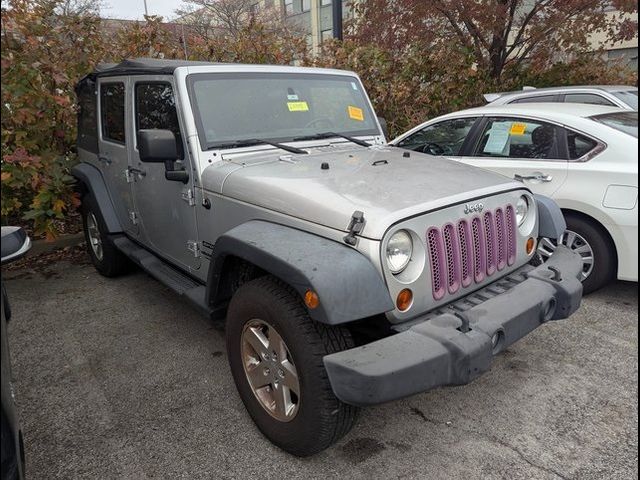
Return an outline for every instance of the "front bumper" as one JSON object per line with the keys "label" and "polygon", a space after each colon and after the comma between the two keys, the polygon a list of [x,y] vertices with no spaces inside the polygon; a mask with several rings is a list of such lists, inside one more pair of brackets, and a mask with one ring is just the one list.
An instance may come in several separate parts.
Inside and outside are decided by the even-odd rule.
{"label": "front bumper", "polygon": [[323,360],[334,392],[339,399],[346,403],[361,406],[377,404],[401,398],[442,386],[467,384],[488,370],[494,356],[547,321],[567,318],[579,308],[582,295],[582,286],[579,280],[582,264],[580,257],[565,247],[559,247],[545,264],[535,268],[529,266],[523,267],[527,278],[509,290],[464,312],[446,313],[415,324],[405,331],[359,347],[325,356]]}

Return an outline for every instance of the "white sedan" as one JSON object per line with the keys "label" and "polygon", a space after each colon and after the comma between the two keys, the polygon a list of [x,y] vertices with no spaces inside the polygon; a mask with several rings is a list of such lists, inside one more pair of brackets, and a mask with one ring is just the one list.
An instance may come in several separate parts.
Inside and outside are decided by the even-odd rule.
{"label": "white sedan", "polygon": [[[439,117],[422,124],[403,134],[390,143],[395,146],[440,156],[495,171],[523,182],[534,192],[553,198],[564,211],[568,229],[560,241],[583,256],[583,284],[585,293],[598,289],[613,278],[632,281],[638,281],[638,113],[613,107],[582,104],[536,103],[537,104],[493,105],[461,111]],[[543,259],[551,255],[557,245],[546,238],[538,246],[539,257]]]}

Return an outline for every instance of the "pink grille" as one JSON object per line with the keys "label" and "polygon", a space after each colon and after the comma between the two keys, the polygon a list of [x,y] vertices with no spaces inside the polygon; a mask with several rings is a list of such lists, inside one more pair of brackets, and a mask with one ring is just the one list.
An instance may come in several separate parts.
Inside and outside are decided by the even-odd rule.
{"label": "pink grille", "polygon": [[462,287],[467,287],[472,283],[473,277],[473,247],[471,234],[469,225],[466,220],[460,220],[458,224],[458,235],[460,243],[461,261],[461,281]]}
{"label": "pink grille", "polygon": [[453,294],[462,288],[470,286],[473,282],[480,283],[487,277],[504,268],[515,263],[517,250],[517,240],[515,214],[512,204],[505,207],[486,212],[481,216],[473,217],[470,221],[463,219],[454,224],[449,223],[440,228],[433,226],[428,229],[426,234],[428,254],[430,262],[433,297],[437,300],[442,299],[446,293]]}
{"label": "pink grille", "polygon": [[516,224],[515,213],[514,209],[512,205],[508,205],[506,208],[506,222],[507,250],[507,262],[509,266],[514,264],[516,257]]}
{"label": "pink grille", "polygon": [[460,288],[461,264],[460,244],[456,235],[456,231],[454,225],[450,223],[443,227],[444,246],[445,250],[447,270],[447,285],[449,293],[453,294]]}
{"label": "pink grille", "polygon": [[485,240],[480,217],[475,217],[472,221],[473,247],[474,257],[474,278],[476,283],[481,282],[485,276],[486,252]]}
{"label": "pink grille", "polygon": [[483,216],[484,228],[486,243],[486,270],[487,276],[491,276],[496,270],[496,241],[495,226],[493,216],[491,212],[486,212]]}
{"label": "pink grille", "polygon": [[432,285],[433,297],[437,300],[441,299],[445,294],[444,284],[446,275],[445,270],[446,270],[445,266],[444,251],[442,243],[442,237],[439,229],[432,227],[427,231],[427,239],[429,254],[431,262]]}
{"label": "pink grille", "polygon": [[506,265],[507,261],[507,251],[505,225],[504,213],[502,209],[498,208],[495,212],[496,243],[497,249],[497,268],[500,272]]}

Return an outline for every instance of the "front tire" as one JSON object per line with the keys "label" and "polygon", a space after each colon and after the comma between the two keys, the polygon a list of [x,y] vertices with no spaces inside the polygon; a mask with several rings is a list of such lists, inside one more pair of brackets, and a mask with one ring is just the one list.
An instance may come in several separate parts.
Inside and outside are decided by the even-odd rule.
{"label": "front tire", "polygon": [[130,265],[126,256],[119,251],[107,236],[104,224],[95,200],[91,194],[88,194],[83,197],[81,213],[82,211],[83,228],[88,252],[94,266],[99,273],[106,277],[114,277],[124,273],[128,270]]}
{"label": "front tire", "polygon": [[240,287],[231,300],[227,316],[226,338],[229,363],[236,386],[248,412],[262,433],[275,445],[296,456],[309,456],[326,449],[349,431],[355,422],[358,408],[343,403],[334,396],[323,362],[324,355],[354,347],[351,337],[347,329],[319,324],[311,319],[296,292],[278,279],[268,276],[253,280]]}

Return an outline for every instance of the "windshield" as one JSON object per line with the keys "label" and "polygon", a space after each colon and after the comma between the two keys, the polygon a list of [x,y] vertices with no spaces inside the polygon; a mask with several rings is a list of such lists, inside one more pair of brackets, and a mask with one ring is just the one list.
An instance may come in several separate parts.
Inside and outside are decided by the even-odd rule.
{"label": "windshield", "polygon": [[638,139],[638,112],[616,112],[618,113],[613,113],[598,115],[590,117],[593,120],[597,121],[615,129],[628,134]]}
{"label": "windshield", "polygon": [[204,74],[193,74],[188,77],[188,89],[202,148],[207,149],[228,146],[243,140],[258,139],[282,142],[329,131],[352,136],[379,135],[376,121],[366,96],[358,80],[350,76],[321,74],[259,73],[208,73]]}
{"label": "windshield", "polygon": [[628,90],[626,91],[615,91],[611,93],[619,99],[628,105],[634,110],[638,110],[638,90]]}

